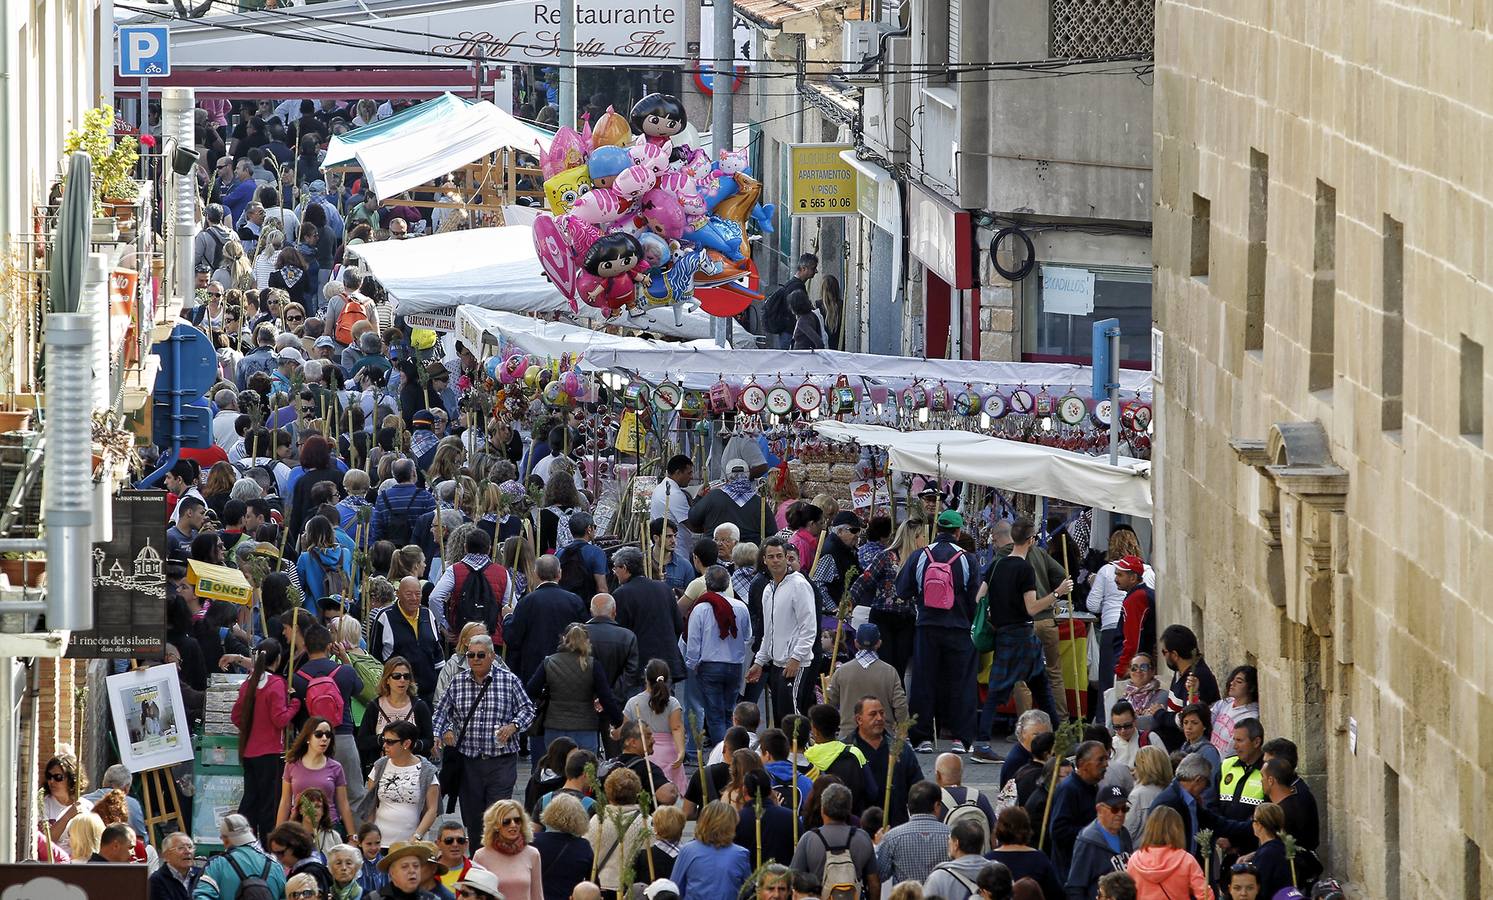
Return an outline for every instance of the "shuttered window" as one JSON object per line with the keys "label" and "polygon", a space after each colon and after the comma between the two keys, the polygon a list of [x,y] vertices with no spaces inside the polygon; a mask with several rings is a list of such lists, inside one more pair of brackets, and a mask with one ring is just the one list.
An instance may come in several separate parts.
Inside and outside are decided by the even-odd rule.
{"label": "shuttered window", "polygon": [[952,66],[956,66],[962,63],[961,14],[961,6],[962,0],[948,0],[948,63]]}

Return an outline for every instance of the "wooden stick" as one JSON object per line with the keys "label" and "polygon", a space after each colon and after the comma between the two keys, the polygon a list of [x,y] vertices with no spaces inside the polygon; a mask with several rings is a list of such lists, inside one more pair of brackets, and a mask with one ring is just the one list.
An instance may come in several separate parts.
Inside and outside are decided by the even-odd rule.
{"label": "wooden stick", "polygon": [[792,832],[793,844],[796,848],[799,838],[799,813],[800,803],[799,799],[798,772],[796,763],[798,754],[798,727],[796,721],[791,740],[790,761],[790,775],[792,806]]}

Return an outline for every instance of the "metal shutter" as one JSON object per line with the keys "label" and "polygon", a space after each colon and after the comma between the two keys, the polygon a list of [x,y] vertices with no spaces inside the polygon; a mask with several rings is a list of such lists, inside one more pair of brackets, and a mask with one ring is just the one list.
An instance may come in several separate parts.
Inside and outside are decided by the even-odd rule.
{"label": "metal shutter", "polygon": [[948,0],[948,61],[951,66],[958,66],[962,61],[961,19],[962,21],[961,6],[962,0]]}

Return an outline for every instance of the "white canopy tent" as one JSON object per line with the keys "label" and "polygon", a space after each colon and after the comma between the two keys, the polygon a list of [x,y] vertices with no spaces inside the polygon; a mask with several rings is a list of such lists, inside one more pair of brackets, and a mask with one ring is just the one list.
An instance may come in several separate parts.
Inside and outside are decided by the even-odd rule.
{"label": "white canopy tent", "polygon": [[[456,334],[472,347],[481,346],[485,335],[513,345],[537,356],[557,358],[564,354],[578,355],[587,358],[598,349],[650,349],[665,343],[655,339],[606,333],[579,325],[542,320],[524,315],[467,306],[458,309]],[[689,344],[711,345],[707,337]]]}
{"label": "white canopy tent", "polygon": [[901,432],[882,426],[820,421],[814,427],[827,438],[887,448],[892,467],[902,471],[927,474],[1039,496],[1061,499],[1100,509],[1150,519],[1153,515],[1149,461],[1121,456],[1118,466],[1110,466],[1107,460],[1065,450],[962,431]]}
{"label": "white canopy tent", "polygon": [[[675,325],[672,309],[664,308],[634,312],[607,319],[595,308],[584,305],[572,311],[570,302],[546,278],[535,254],[531,228],[518,226],[457,231],[406,240],[359,244],[349,248],[395,300],[398,313],[428,312],[454,306],[513,313],[552,314],[582,326],[612,325],[685,340],[709,339],[712,332],[712,317],[696,308],[683,313],[681,325]],[[739,345],[755,345],[756,337],[736,328],[734,340]],[[657,351],[660,347],[650,344],[625,348],[640,351]]]}
{"label": "white canopy tent", "polygon": [[[652,376],[680,379],[686,387],[705,388],[723,378],[832,380],[840,375],[867,379],[874,383],[901,383],[918,379],[925,383],[944,381],[952,391],[963,385],[1025,385],[1034,392],[1044,386],[1059,393],[1070,386],[1082,390],[1092,382],[1092,367],[1053,363],[987,362],[965,360],[925,359],[835,351],[729,350],[713,347],[689,347],[666,345],[654,349],[604,348],[588,354],[588,359],[599,366],[637,373],[652,380]],[[1151,372],[1125,369],[1120,372],[1121,391],[1149,399],[1151,392]]]}

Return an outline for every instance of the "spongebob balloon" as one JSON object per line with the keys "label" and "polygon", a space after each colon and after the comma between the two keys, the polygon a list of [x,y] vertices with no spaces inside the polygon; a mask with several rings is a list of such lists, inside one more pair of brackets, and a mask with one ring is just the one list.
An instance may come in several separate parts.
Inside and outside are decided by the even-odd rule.
{"label": "spongebob balloon", "polygon": [[556,215],[562,215],[570,211],[573,204],[592,189],[592,183],[587,164],[583,164],[562,171],[546,180],[544,186],[548,207]]}

